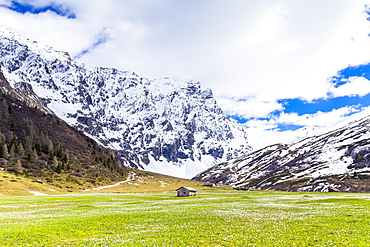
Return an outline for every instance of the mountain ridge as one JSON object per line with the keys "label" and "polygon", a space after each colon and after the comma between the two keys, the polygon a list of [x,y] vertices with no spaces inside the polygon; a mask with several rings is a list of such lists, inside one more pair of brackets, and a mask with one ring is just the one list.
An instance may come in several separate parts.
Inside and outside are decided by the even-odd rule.
{"label": "mountain ridge", "polygon": [[147,78],[142,78],[132,72],[118,70],[114,68],[88,67],[73,61],[67,53],[55,51],[51,48],[26,39],[6,28],[0,28],[0,65],[12,87],[21,82],[29,83],[37,95],[44,100],[48,108],[72,126],[81,131],[102,145],[115,151],[125,165],[151,171],[180,177],[189,178],[215,164],[238,156],[251,150],[245,131],[237,121],[229,118],[224,114],[214,98],[210,89],[202,89],[199,82],[191,80],[185,81],[178,81],[167,78],[151,80]]}
{"label": "mountain ridge", "polygon": [[370,116],[359,119],[339,128],[326,133],[304,138],[290,144],[274,144],[241,156],[235,159],[217,165],[197,175],[192,179],[206,182],[210,182],[233,186],[245,189],[262,189],[296,191],[327,191],[331,187],[340,189],[341,191],[362,192],[370,192]]}

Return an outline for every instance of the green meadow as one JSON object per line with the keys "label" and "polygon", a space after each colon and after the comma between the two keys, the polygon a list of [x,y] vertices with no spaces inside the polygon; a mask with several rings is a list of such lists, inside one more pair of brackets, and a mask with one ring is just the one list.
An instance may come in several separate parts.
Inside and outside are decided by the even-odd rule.
{"label": "green meadow", "polygon": [[199,191],[196,197],[179,198],[175,196],[176,192],[124,194],[115,193],[50,195],[46,196],[0,196],[0,246],[370,246],[370,194],[330,193],[301,193],[221,190],[219,191]]}

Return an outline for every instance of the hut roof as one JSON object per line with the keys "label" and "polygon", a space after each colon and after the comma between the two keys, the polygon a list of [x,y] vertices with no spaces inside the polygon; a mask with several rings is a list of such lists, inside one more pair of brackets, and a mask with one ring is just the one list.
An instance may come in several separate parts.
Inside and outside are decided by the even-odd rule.
{"label": "hut roof", "polygon": [[197,190],[193,188],[184,186],[181,187],[175,190],[177,191],[183,188],[191,192],[196,192]]}
{"label": "hut roof", "polygon": [[329,187],[329,191],[335,192],[339,192],[341,191],[337,188],[333,187]]}

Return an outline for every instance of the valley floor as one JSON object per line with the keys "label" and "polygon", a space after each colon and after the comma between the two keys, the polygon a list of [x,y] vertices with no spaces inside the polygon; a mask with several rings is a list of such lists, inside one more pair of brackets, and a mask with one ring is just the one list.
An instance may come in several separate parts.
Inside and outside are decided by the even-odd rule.
{"label": "valley floor", "polygon": [[178,198],[175,192],[139,194],[98,193],[92,194],[74,194],[46,196],[0,196],[0,238],[1,246],[370,246],[370,194],[330,193],[300,193],[220,190],[218,191],[199,191],[196,197]]}

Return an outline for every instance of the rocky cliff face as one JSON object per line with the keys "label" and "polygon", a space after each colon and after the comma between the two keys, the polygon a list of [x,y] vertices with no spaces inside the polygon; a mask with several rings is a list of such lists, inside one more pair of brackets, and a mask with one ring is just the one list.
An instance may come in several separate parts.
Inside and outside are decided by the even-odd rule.
{"label": "rocky cliff face", "polygon": [[370,117],[367,117],[348,124],[348,125],[327,133],[303,139],[294,143],[288,145],[278,144],[269,146],[215,166],[197,176],[193,179],[209,182],[214,182],[246,189],[264,189],[298,191],[328,191],[331,186],[343,191],[366,192],[370,192]]}
{"label": "rocky cliff face", "polygon": [[210,89],[203,90],[197,81],[176,81],[168,78],[152,80],[140,77],[134,73],[110,68],[93,68],[74,62],[67,53],[55,51],[51,48],[26,39],[8,29],[0,27],[0,66],[6,78],[10,83],[12,88],[18,88],[19,92],[31,87],[37,96],[43,99],[46,106],[72,126],[83,132],[105,146],[114,150],[125,164],[133,167],[181,177],[191,177],[216,163],[234,158],[251,150],[247,143],[247,137],[241,125],[224,114],[217,104]]}

